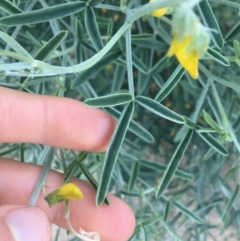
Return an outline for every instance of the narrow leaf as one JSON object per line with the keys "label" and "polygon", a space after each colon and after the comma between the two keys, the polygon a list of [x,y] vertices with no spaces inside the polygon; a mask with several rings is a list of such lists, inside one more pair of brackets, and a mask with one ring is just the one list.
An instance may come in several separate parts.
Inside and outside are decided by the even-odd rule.
{"label": "narrow leaf", "polygon": [[223,212],[222,217],[221,217],[224,222],[228,213],[229,215],[230,210],[232,207],[233,203],[235,200],[239,191],[239,186],[238,184],[233,194],[226,207],[224,211]]}
{"label": "narrow leaf", "polygon": [[89,68],[80,74],[73,82],[71,86],[72,89],[76,88],[80,85],[86,81],[95,74],[99,72],[101,70],[107,65],[112,63],[119,58],[122,54],[120,51],[114,51],[109,54],[105,56],[93,66]]}
{"label": "narrow leaf", "polygon": [[61,31],[58,33],[45,44],[38,52],[35,57],[35,59],[44,61],[48,59],[48,58],[59,46],[62,42],[67,36],[67,31]]}
{"label": "narrow leaf", "polygon": [[132,235],[128,240],[129,241],[131,241],[136,240],[134,239],[137,234],[139,233],[141,226],[139,223],[135,228],[135,229]]}
{"label": "narrow leaf", "polygon": [[197,131],[197,133],[208,145],[221,154],[225,156],[229,156],[227,155],[229,154],[227,150],[218,140],[208,133],[204,132],[202,133]]}
{"label": "narrow leaf", "polygon": [[2,40],[4,41],[15,51],[20,54],[28,58],[29,58],[30,62],[32,60],[33,62],[33,57],[20,45],[17,41],[7,34],[1,31],[0,32],[0,38],[4,39]]}
{"label": "narrow leaf", "polygon": [[137,98],[136,96],[136,102],[143,107],[156,114],[164,118],[174,122],[177,123],[181,124],[185,123],[185,122],[184,118],[180,115],[167,108],[156,101],[146,97],[142,96],[138,96]]}
{"label": "narrow leaf", "polygon": [[100,107],[106,107],[120,105],[128,103],[132,100],[132,95],[129,93],[121,93],[122,92],[118,93],[111,94],[104,96],[95,98],[91,98],[84,101],[84,103],[91,106]]}
{"label": "narrow leaf", "polygon": [[169,227],[171,226],[166,223],[168,222],[165,222],[162,218],[161,221],[162,224],[168,232],[168,234],[172,236],[174,240],[179,241],[186,241],[180,237],[175,231],[172,227]]}
{"label": "narrow leaf", "polygon": [[217,32],[211,32],[213,37],[213,41],[217,48],[222,49],[224,45],[224,42],[221,31],[219,27],[218,23],[212,10],[210,5],[209,4],[208,0],[204,0],[199,3],[199,8],[200,14],[201,14],[206,25],[210,29],[212,29],[216,31]]}
{"label": "narrow leaf", "polygon": [[221,64],[224,66],[230,66],[230,62],[227,60],[229,59],[227,59],[217,51],[213,49],[210,47],[208,47],[207,53],[212,59]]}
{"label": "narrow leaf", "polygon": [[2,17],[0,20],[0,24],[4,25],[13,26],[29,24],[33,24],[40,23],[55,19],[63,18],[78,12],[82,10],[86,7],[86,2],[80,1],[76,1],[78,2],[59,4],[59,5],[41,9],[39,10],[35,10],[28,12],[21,13],[9,15],[9,16]]}
{"label": "narrow leaf", "polygon": [[124,66],[118,65],[117,65],[114,71],[114,76],[112,82],[111,91],[112,92],[110,93],[115,92],[120,90],[124,81],[125,74],[126,72],[126,68]]}
{"label": "narrow leaf", "polygon": [[145,74],[148,74],[148,70],[147,66],[143,63],[139,57],[138,57],[133,53],[132,52],[132,57],[133,65],[141,72]]}
{"label": "narrow leaf", "polygon": [[19,145],[15,146],[14,146],[4,151],[0,152],[0,156],[3,156],[9,154],[14,151],[18,149],[19,149]]}
{"label": "narrow leaf", "polygon": [[85,16],[84,14],[85,25],[87,32],[94,47],[97,51],[100,51],[103,47],[103,45],[101,37],[97,24],[96,17],[94,11],[92,7],[89,6],[85,8]]}
{"label": "narrow leaf", "polygon": [[94,6],[92,7],[96,6],[102,2],[104,0],[91,0],[90,2],[90,6]]}
{"label": "narrow leaf", "polygon": [[155,216],[157,217],[153,217],[143,220],[141,224],[143,225],[141,226],[147,227],[145,226],[149,226],[157,222],[161,219],[161,216]]}
{"label": "narrow leaf", "polygon": [[79,169],[78,164],[75,160],[72,164],[71,162],[72,165],[68,167],[66,174],[65,172],[64,183],[65,183],[69,182],[70,178],[72,178],[75,172]]}
{"label": "narrow leaf", "polygon": [[6,12],[10,14],[15,14],[20,13],[23,11],[15,5],[9,1],[5,0],[1,0],[0,3],[0,8]]}
{"label": "narrow leaf", "polygon": [[118,157],[119,152],[121,147],[126,133],[133,113],[134,107],[134,102],[130,102],[125,108],[119,120],[119,121],[112,138],[107,152],[106,155],[101,176],[99,187],[97,192],[96,201],[97,205],[98,205],[102,204],[105,199],[113,173],[113,170]]}
{"label": "narrow leaf", "polygon": [[235,39],[240,33],[240,21],[238,21],[231,29],[227,34],[225,38],[225,41],[230,41]]}
{"label": "narrow leaf", "polygon": [[222,130],[221,126],[218,125],[212,118],[205,110],[202,110],[202,115],[205,121],[214,129],[220,131]]}
{"label": "narrow leaf", "polygon": [[182,205],[177,202],[173,202],[172,204],[177,207],[180,211],[188,217],[192,219],[194,221],[201,224],[205,222],[197,215],[197,214],[193,212],[185,206]]}
{"label": "narrow leaf", "polygon": [[166,204],[164,211],[164,218],[163,216],[164,221],[167,221],[168,216],[170,207],[170,201],[167,201]]}
{"label": "narrow leaf", "polygon": [[[167,167],[167,166],[168,165],[157,162],[142,160],[140,160],[140,165],[144,165],[145,166],[153,169],[159,171],[163,172],[166,171]],[[188,172],[180,169],[177,169],[175,173],[175,177],[176,176],[183,179],[188,180],[193,180],[194,178],[194,176]]]}
{"label": "narrow leaf", "polygon": [[179,65],[172,74],[163,86],[157,95],[156,94],[155,100],[159,102],[160,102],[166,98],[170,92],[171,92],[181,79],[185,72],[185,69],[180,65]]}
{"label": "narrow leaf", "polygon": [[[129,131],[130,131],[142,139],[149,143],[153,143],[154,142],[154,138],[151,133],[147,131],[147,130],[137,123],[135,121],[131,120],[129,127]],[[115,109],[111,108],[109,108],[105,109],[117,119],[120,117],[121,113]]]}
{"label": "narrow leaf", "polygon": [[51,168],[52,163],[54,154],[55,148],[47,146],[46,145],[42,153],[42,154],[38,163],[41,164],[45,163],[44,164],[44,166],[36,184],[33,192],[30,199],[28,204],[31,206],[35,206],[35,205],[37,201],[43,185],[48,174]]}
{"label": "narrow leaf", "polygon": [[[80,162],[78,162],[78,164],[80,167],[85,176],[94,189],[95,190],[97,191],[98,187],[98,183],[97,182],[93,176],[84,165],[85,164],[83,164]],[[110,205],[110,203],[107,197],[106,197],[104,201],[107,205]]]}
{"label": "narrow leaf", "polygon": [[129,182],[128,187],[128,192],[131,192],[132,191],[138,176],[139,170],[139,161],[135,161],[133,166],[132,169]]}
{"label": "narrow leaf", "polygon": [[156,195],[157,198],[161,197],[164,192],[168,186],[176,171],[185,152],[189,144],[193,134],[193,130],[189,130],[187,134],[182,140],[177,147],[168,165],[161,182],[160,185],[157,190]]}

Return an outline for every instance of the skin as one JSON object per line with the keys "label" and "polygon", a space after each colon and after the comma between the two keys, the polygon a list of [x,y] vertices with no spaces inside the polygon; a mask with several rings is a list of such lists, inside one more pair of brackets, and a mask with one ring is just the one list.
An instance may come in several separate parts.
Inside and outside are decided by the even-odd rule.
{"label": "skin", "polygon": [[[77,150],[92,151],[105,151],[109,143],[110,139],[115,127],[115,120],[108,114],[98,109],[89,107],[78,101],[66,98],[47,96],[42,96],[20,92],[0,87],[0,113],[5,113],[1,115],[0,128],[0,143],[6,143],[11,142],[20,143],[24,142],[31,143],[36,143]],[[99,233],[102,241],[126,241],[131,235],[135,226],[135,219],[134,214],[128,205],[118,198],[109,193],[110,207],[104,204],[99,207],[95,206],[95,192],[89,184],[74,177],[71,181],[78,185],[84,194],[84,198],[80,201],[74,200],[71,201],[71,222],[73,227],[77,230],[81,227],[85,230],[90,231],[95,231]],[[4,221],[4,217],[14,208],[25,207],[28,203],[42,169],[41,166],[19,162],[4,158],[0,158],[0,223],[1,237],[9,241],[13,240],[11,234]],[[67,225],[64,217],[65,213],[65,205],[62,203],[49,207],[41,194],[38,200],[36,206],[46,214],[48,221],[46,221],[49,226],[49,231],[46,237],[47,241],[51,239],[50,223],[54,223],[59,226],[67,229]],[[62,185],[64,178],[62,174],[52,170],[48,175],[45,183],[47,193],[50,193]]]}

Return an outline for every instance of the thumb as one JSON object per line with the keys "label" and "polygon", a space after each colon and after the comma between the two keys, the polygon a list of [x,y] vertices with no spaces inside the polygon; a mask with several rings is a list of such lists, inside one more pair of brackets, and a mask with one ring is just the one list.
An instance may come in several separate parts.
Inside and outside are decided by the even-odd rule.
{"label": "thumb", "polygon": [[22,206],[9,205],[0,206],[0,220],[1,240],[4,241],[51,241],[51,226],[47,217],[44,212],[39,209],[34,207]]}

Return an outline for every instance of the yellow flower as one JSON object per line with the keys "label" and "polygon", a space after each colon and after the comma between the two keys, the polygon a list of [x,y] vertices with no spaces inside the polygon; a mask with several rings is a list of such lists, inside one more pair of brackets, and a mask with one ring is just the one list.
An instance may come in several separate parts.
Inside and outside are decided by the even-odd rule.
{"label": "yellow flower", "polygon": [[206,52],[210,42],[210,36],[207,30],[200,22],[198,18],[189,5],[183,4],[177,9],[173,16],[173,20],[172,35],[173,37],[167,56],[171,57],[171,56],[175,55],[181,65],[184,67],[191,77],[195,79],[198,78],[198,66],[199,60]]}
{"label": "yellow flower", "polygon": [[48,202],[49,206],[64,201],[72,199],[76,199],[79,200],[83,198],[83,195],[79,187],[72,183],[65,183],[59,188],[46,196],[45,199]]}
{"label": "yellow flower", "polygon": [[[164,7],[166,8],[162,8],[152,11],[151,14],[152,16],[157,17],[161,17],[167,13],[168,11],[168,7]],[[150,3],[158,0],[150,0],[149,3]]]}
{"label": "yellow flower", "polygon": [[167,54],[167,56],[171,57],[171,56],[175,54],[179,62],[186,70],[190,75],[191,77],[195,79],[198,78],[198,67],[199,57],[197,51],[194,49],[188,50],[188,46],[189,46],[191,42],[193,37],[192,36],[188,36],[184,39],[183,40],[179,40],[176,36],[174,36],[169,50]]}

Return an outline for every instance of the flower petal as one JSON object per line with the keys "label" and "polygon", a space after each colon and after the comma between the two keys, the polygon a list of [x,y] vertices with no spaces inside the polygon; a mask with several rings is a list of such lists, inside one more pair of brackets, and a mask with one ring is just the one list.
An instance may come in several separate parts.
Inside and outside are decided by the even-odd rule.
{"label": "flower petal", "polygon": [[[151,15],[155,17],[161,17],[167,13],[168,11],[168,7],[163,8],[157,9],[151,12]],[[157,0],[150,0],[149,3],[156,1]]]}
{"label": "flower petal", "polygon": [[193,38],[192,36],[188,36],[182,40],[180,40],[175,36],[173,36],[173,39],[170,47],[167,53],[167,56],[170,57],[174,55],[178,51],[181,49],[184,49],[185,52],[188,46],[192,40]]}
{"label": "flower petal", "polygon": [[176,52],[176,56],[181,65],[186,69],[190,76],[194,79],[198,78],[198,67],[199,57],[196,51],[194,50],[192,50],[188,52],[187,53],[185,49],[180,49],[180,50]]}
{"label": "flower petal", "polygon": [[165,8],[163,8],[155,10],[151,12],[151,15],[155,17],[161,17],[167,13],[168,9],[167,7]]}
{"label": "flower petal", "polygon": [[83,195],[80,189],[79,188],[79,187],[72,183],[65,183],[67,184],[63,184],[57,191],[56,194],[62,197],[67,200],[68,199],[82,199],[83,197]]}
{"label": "flower petal", "polygon": [[48,202],[49,206],[71,199],[82,199],[83,197],[83,195],[79,187],[72,183],[65,183],[58,189],[54,191],[47,195],[44,199]]}

